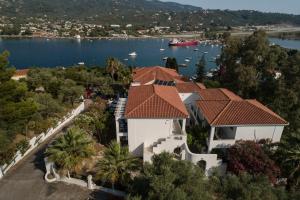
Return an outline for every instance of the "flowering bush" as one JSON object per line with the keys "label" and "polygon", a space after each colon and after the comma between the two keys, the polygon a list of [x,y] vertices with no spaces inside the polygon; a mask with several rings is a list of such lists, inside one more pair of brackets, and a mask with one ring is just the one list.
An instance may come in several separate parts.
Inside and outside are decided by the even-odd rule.
{"label": "flowering bush", "polygon": [[276,183],[276,179],[280,174],[280,167],[276,166],[275,162],[268,157],[263,150],[260,144],[256,143],[252,141],[239,141],[234,145],[228,149],[228,171],[229,171],[235,174],[240,174],[244,172],[249,172],[247,173],[258,175],[256,174],[261,174],[265,175],[269,178],[272,183]]}

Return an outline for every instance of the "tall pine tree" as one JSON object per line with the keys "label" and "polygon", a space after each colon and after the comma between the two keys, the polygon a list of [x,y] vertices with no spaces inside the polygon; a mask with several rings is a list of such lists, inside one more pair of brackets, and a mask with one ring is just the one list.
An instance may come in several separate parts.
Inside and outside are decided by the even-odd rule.
{"label": "tall pine tree", "polygon": [[196,80],[198,82],[203,82],[205,75],[205,69],[206,63],[205,56],[204,54],[196,65],[197,69]]}

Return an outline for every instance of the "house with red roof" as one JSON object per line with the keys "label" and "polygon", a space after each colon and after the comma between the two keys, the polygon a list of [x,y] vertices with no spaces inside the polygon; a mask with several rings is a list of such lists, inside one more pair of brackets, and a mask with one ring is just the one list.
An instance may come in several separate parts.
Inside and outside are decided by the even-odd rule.
{"label": "house with red roof", "polygon": [[256,100],[245,100],[226,89],[208,89],[200,91],[200,100],[196,101],[190,110],[193,110],[192,115],[195,121],[195,123],[210,127],[210,136],[208,142],[208,152],[215,148],[225,148],[230,146],[239,140],[251,140],[258,141],[263,139],[267,139],[273,142],[279,142],[283,131],[284,127],[288,125],[288,122]]}
{"label": "house with red roof", "polygon": [[14,75],[12,77],[13,80],[19,80],[24,78],[25,80],[27,77],[27,75],[29,71],[29,69],[19,69],[21,70],[16,70]]}
{"label": "house with red roof", "polygon": [[[174,153],[180,159],[188,160],[194,163],[204,162],[206,173],[209,174],[214,167],[224,170],[226,165],[221,160],[216,153],[213,153],[213,149],[225,149],[232,145],[239,140],[253,140],[258,141],[262,139],[267,139],[273,142],[279,142],[284,128],[289,123],[256,100],[243,99],[229,90],[223,88],[211,89],[207,89],[202,83],[187,82],[175,71],[160,67],[150,67],[135,70],[133,76],[133,82],[128,93],[128,98],[119,99],[115,112],[117,141],[128,146],[130,151],[136,156],[143,157],[144,161],[151,162],[151,157],[155,154],[166,152]],[[207,146],[200,154],[196,154],[190,151],[187,142],[187,138],[186,127],[195,125],[199,125],[208,129]]]}
{"label": "house with red roof", "polygon": [[184,81],[182,76],[178,74],[176,70],[158,66],[153,66],[155,67],[146,67],[138,68],[133,71],[133,80],[132,85],[145,85],[154,84],[158,83],[162,85],[173,85],[176,83],[183,83]]}

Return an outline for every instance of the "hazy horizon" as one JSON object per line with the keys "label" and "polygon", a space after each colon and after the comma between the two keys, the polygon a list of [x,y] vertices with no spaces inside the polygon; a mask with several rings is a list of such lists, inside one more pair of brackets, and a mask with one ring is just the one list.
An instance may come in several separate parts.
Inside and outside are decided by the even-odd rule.
{"label": "hazy horizon", "polygon": [[250,0],[252,1],[246,0],[162,0],[160,1],[178,2],[176,3],[187,4],[201,7],[205,9],[219,9],[242,10],[256,10],[266,12],[275,12],[282,13],[295,14],[299,15],[300,13],[300,0],[284,0],[286,1],[278,0]]}

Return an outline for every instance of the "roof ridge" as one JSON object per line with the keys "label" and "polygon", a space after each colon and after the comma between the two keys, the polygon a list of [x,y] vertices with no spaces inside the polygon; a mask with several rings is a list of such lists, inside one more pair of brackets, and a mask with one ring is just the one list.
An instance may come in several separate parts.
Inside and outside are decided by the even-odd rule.
{"label": "roof ridge", "polygon": [[129,112],[126,114],[129,115],[143,105],[151,99],[155,94],[155,90],[154,85],[151,85],[154,91],[154,93],[146,99],[144,100],[146,101],[144,101],[137,106]]}
{"label": "roof ridge", "polygon": [[225,88],[218,88],[229,100],[233,100],[223,91],[227,89]]}
{"label": "roof ridge", "polygon": [[150,70],[148,72],[144,72],[141,74],[139,75],[141,76],[137,76],[136,79],[139,79],[147,75],[148,74],[153,72],[154,70],[154,68],[152,68],[148,67],[150,68],[143,67],[145,68],[141,68],[145,70],[143,71],[148,70]]}
{"label": "roof ridge", "polygon": [[[174,108],[179,111],[183,114],[186,115],[187,113],[182,112],[182,111],[168,101],[164,98],[158,94],[157,95],[156,90],[154,86],[154,92],[156,95],[157,96],[165,102],[167,103]],[[177,89],[176,90],[177,92]],[[177,94],[178,96],[178,93]]]}
{"label": "roof ridge", "polygon": [[[229,105],[231,105],[233,101],[232,100],[228,100],[229,102],[224,108],[215,118],[215,120],[214,118],[210,124],[214,125],[212,124],[216,123],[214,122],[217,121],[224,112],[228,109]],[[226,101],[225,99],[224,101]]]}
{"label": "roof ridge", "polygon": [[[278,118],[283,121],[287,123],[288,125],[288,122],[280,116],[266,106],[262,104],[258,101],[255,99],[245,99],[245,101],[249,104],[250,104],[263,111],[273,116],[274,117]],[[260,107],[254,103],[250,102],[253,101],[254,101],[259,104],[263,106],[264,108],[265,106],[265,109]]]}

